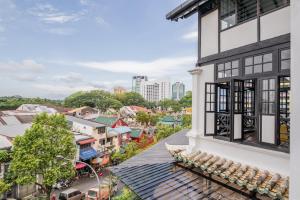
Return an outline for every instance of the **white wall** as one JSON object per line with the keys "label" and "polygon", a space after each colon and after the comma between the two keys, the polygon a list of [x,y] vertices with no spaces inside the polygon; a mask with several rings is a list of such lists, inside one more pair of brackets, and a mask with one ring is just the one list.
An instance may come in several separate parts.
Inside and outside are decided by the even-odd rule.
{"label": "white wall", "polygon": [[261,40],[264,40],[268,39],[282,35],[289,33],[290,33],[290,6],[275,11],[263,16],[260,18],[261,24]]}
{"label": "white wall", "polygon": [[224,51],[232,49],[254,43],[258,41],[257,34],[257,19],[254,19],[254,20],[247,22],[237,26],[221,32],[221,43],[221,51]]}
{"label": "white wall", "polygon": [[262,142],[271,143],[269,144],[274,144],[275,142],[275,116],[262,116]]}
{"label": "white wall", "polygon": [[300,95],[299,91],[300,79],[299,80],[300,74],[300,67],[299,69],[300,62],[300,58],[299,54],[300,50],[300,28],[299,24],[300,18],[300,0],[292,0],[291,3],[291,80],[292,78],[291,85],[291,135],[290,139],[291,143],[290,150],[291,160],[290,171],[291,169],[290,186],[290,200],[296,199],[294,200],[299,199],[300,195],[300,161],[299,157],[300,147],[300,136],[299,132],[300,128]]}
{"label": "white wall", "polygon": [[201,57],[204,57],[218,53],[218,10],[214,11],[201,18]]}

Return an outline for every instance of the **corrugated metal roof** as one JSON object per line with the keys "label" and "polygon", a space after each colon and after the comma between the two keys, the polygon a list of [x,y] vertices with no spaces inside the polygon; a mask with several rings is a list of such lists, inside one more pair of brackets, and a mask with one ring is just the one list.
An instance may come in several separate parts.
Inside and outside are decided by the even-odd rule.
{"label": "corrugated metal roof", "polygon": [[176,167],[173,163],[174,161],[168,152],[165,147],[165,142],[172,144],[184,145],[188,144],[188,140],[186,136],[187,130],[184,130],[171,136],[166,139],[161,141],[152,147],[145,151],[120,164],[120,165],[110,168],[113,173],[142,199],[153,200],[157,199],[162,200],[176,199],[180,200],[197,199],[215,200],[219,199],[226,200],[245,200],[247,198],[222,186],[208,180],[203,177],[184,169],[180,167]]}
{"label": "corrugated metal roof", "polygon": [[12,147],[12,143],[5,137],[0,135],[0,149],[7,149]]}
{"label": "corrugated metal roof", "polygon": [[116,117],[112,117],[100,116],[95,119],[96,122],[111,126],[119,119]]}
{"label": "corrugated metal roof", "polygon": [[69,121],[79,123],[84,125],[89,126],[94,128],[105,127],[105,125],[100,123],[87,120],[71,116],[67,115],[66,114],[66,119]]}
{"label": "corrugated metal roof", "polygon": [[31,124],[19,124],[15,125],[10,125],[0,126],[0,135],[1,135],[11,138],[15,138],[16,136],[23,135],[25,133],[26,129],[30,128],[31,126]]}

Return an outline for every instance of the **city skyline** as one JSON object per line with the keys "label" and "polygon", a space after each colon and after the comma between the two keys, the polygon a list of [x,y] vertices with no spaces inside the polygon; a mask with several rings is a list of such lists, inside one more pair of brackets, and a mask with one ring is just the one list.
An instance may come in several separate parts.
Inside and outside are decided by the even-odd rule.
{"label": "city skyline", "polygon": [[[130,89],[132,76],[143,74],[155,79],[164,79],[169,76],[171,82],[184,81],[189,91],[191,87],[191,76],[187,71],[193,68],[197,50],[197,29],[196,16],[183,23],[178,23],[171,25],[164,18],[166,12],[180,2],[180,0],[152,1],[131,1],[127,0],[121,2],[85,0],[76,0],[71,4],[67,2],[42,0],[38,1],[28,0],[24,1],[4,0],[0,2],[0,77],[3,83],[0,87],[0,96],[20,95],[26,97],[38,97],[56,99],[62,99],[74,92],[82,90],[102,89],[112,91],[114,86],[121,86]],[[153,41],[164,41],[164,46],[157,48],[159,44]],[[129,7],[124,11],[123,6]]]}

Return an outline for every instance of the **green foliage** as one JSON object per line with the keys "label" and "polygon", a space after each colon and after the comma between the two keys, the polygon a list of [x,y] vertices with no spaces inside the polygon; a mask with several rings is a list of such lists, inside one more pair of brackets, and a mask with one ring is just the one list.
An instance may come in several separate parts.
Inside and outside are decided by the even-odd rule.
{"label": "green foliage", "polygon": [[88,106],[99,109],[100,111],[105,112],[110,108],[116,109],[117,110],[119,109],[124,105],[119,101],[112,95],[108,92],[101,90],[94,90],[92,91],[80,91],[73,94],[66,98],[64,101],[65,106],[72,107],[77,107]]}
{"label": "green foliage", "polygon": [[148,113],[142,112],[137,112],[136,117],[136,121],[142,124],[147,125],[149,124],[150,120],[150,115]]}
{"label": "green foliage", "polygon": [[3,180],[0,179],[0,194],[4,193],[5,192],[10,189],[11,185],[7,183]]}
{"label": "green foliage", "polygon": [[[71,161],[57,159],[57,156],[61,155],[65,158],[70,160],[74,159],[75,153],[75,146],[73,142],[73,135],[69,130],[67,121],[63,115],[53,115],[41,114],[36,117],[31,128],[27,130],[23,136],[19,136],[15,138],[11,164],[10,169],[15,178],[16,183],[23,185],[33,183],[38,184],[45,193],[49,196],[52,190],[52,185],[56,183],[58,180],[70,178],[70,177],[74,176],[74,167]],[[37,177],[41,178],[41,181],[37,181]]]}
{"label": "green foliage", "polygon": [[183,115],[182,118],[182,126],[185,128],[191,128],[192,122],[192,115]]}
{"label": "green foliage", "polygon": [[173,112],[180,112],[182,108],[181,107],[180,103],[177,101],[169,99],[164,99],[166,100],[163,100],[159,102],[159,106],[160,106],[162,110],[169,111],[167,110],[171,108]]}
{"label": "green foliage", "polygon": [[13,110],[17,108],[23,104],[35,104],[50,105],[61,106],[62,104],[62,102],[58,100],[54,100],[38,98],[25,98],[18,96],[14,96],[10,97],[0,97],[0,110]]}
{"label": "green foliage", "polygon": [[129,188],[125,187],[124,187],[121,194],[115,197],[113,197],[113,200],[139,200],[140,198],[132,192]]}
{"label": "green foliage", "polygon": [[168,137],[173,134],[181,130],[183,128],[179,126],[174,127],[166,125],[159,125],[158,127],[157,125],[156,140],[158,141]]}
{"label": "green foliage", "polygon": [[116,96],[117,100],[118,100],[125,106],[133,106],[131,105],[140,106],[147,106],[147,103],[145,99],[139,94],[134,92],[126,92],[128,93],[121,94]]}
{"label": "green foliage", "polygon": [[0,165],[2,163],[6,163],[10,161],[11,160],[11,156],[9,152],[4,150],[0,150]]}
{"label": "green foliage", "polygon": [[184,97],[179,101],[180,105],[185,108],[190,107],[192,107],[192,92],[190,91],[188,91]]}

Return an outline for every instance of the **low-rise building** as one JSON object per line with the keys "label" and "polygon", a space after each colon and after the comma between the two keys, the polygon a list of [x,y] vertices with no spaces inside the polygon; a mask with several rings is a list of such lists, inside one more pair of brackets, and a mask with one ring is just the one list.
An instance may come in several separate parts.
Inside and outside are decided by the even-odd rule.
{"label": "low-rise building", "polygon": [[80,117],[84,118],[88,116],[97,114],[98,112],[99,111],[91,107],[87,106],[83,106],[83,107],[78,108],[68,111],[68,114],[76,117]]}

